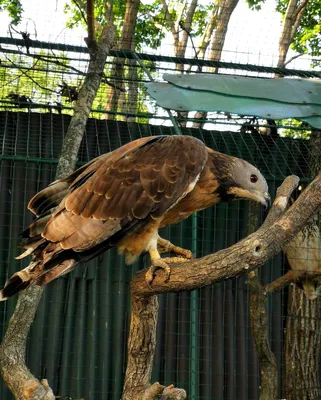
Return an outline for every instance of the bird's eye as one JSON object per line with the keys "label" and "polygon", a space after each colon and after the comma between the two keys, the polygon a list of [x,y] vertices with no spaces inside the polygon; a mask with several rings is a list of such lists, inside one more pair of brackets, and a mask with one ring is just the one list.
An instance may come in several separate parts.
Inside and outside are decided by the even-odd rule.
{"label": "bird's eye", "polygon": [[250,181],[253,183],[256,183],[258,180],[258,176],[254,174],[253,173],[250,177]]}

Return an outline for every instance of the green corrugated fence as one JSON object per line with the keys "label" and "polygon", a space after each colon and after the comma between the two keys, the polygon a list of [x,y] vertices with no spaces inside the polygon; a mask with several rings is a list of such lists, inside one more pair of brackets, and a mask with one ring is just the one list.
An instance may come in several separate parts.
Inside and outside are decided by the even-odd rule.
{"label": "green corrugated fence", "polygon": [[[80,266],[72,273],[55,281],[46,288],[28,341],[27,364],[38,378],[47,378],[55,393],[63,399],[120,400],[126,364],[126,346],[130,313],[130,280],[137,270],[149,264],[145,257],[132,267],[125,266],[122,258],[113,250],[87,264]],[[254,400],[258,399],[259,373],[250,330],[246,278],[242,277],[207,287],[193,293],[168,294],[160,297],[160,311],[157,331],[158,337],[152,380],[185,388],[193,400],[225,399]],[[17,261],[13,258],[18,254],[19,233],[33,218],[26,209],[26,204],[33,194],[53,180],[63,136],[67,129],[70,116],[50,114],[0,112],[0,178],[0,284],[3,285],[8,276],[25,265],[26,261]],[[275,141],[268,137],[258,135],[188,129],[184,128],[183,133],[197,136],[214,149],[244,158],[258,166],[267,177],[272,195],[286,175],[293,173],[308,179],[307,161],[308,155],[307,142],[280,138]],[[181,246],[195,249],[198,256],[209,254],[234,243],[246,235],[248,205],[244,202],[237,202],[228,205],[224,204],[198,214],[194,222],[190,219],[178,225],[164,230],[164,236]],[[172,134],[172,128],[113,121],[90,119],[79,155],[79,161],[84,162],[102,153],[110,151],[138,137],[159,134]],[[285,293],[281,292],[272,296],[269,305],[272,347],[280,364],[283,356],[284,299]],[[262,277],[266,282],[275,279],[285,268],[282,255],[278,255],[263,268]],[[5,330],[17,299],[13,298],[0,304],[1,337]],[[1,381],[0,398],[4,400],[13,399]]]}

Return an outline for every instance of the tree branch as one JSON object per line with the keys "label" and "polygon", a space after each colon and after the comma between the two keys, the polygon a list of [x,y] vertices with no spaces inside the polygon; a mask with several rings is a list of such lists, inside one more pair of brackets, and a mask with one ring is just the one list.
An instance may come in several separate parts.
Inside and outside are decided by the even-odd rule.
{"label": "tree branch", "polygon": [[29,399],[54,400],[55,397],[48,385],[47,381],[40,381],[35,378],[25,364],[26,342],[30,327],[34,319],[37,308],[44,288],[37,286],[33,286],[23,291],[19,296],[15,311],[9,322],[8,328],[1,344],[0,349],[0,367],[2,376],[12,393],[14,393],[16,399],[20,400]]}
{"label": "tree branch", "polygon": [[284,67],[285,67],[293,61],[298,58],[302,56],[304,54],[298,54],[292,57],[284,63]]}
{"label": "tree branch", "polygon": [[198,0],[192,0],[189,8],[186,15],[186,19],[184,25],[184,29],[189,32],[190,31],[193,20],[193,17],[195,13],[196,8],[198,4]]}
{"label": "tree branch", "polygon": [[[164,284],[162,272],[157,273],[153,283],[153,289],[148,286],[144,276],[146,270],[140,272],[134,277],[133,282],[134,290],[143,295],[159,294],[169,292],[177,292],[183,290],[193,290],[219,281],[248,273],[263,264],[271,257],[279,252],[301,229],[321,204],[321,172],[316,179],[311,183],[305,191],[285,214],[270,226],[266,223],[256,232],[227,249],[218,252],[200,259],[180,264],[171,265],[171,275],[169,281]],[[282,184],[280,197],[276,199],[270,212],[274,214],[275,206],[283,210],[287,196],[283,196],[283,186]],[[289,177],[290,180],[294,179],[297,183],[297,177]],[[277,243],[274,237],[278,238]]]}
{"label": "tree branch", "polygon": [[183,4],[182,4],[178,13],[177,14],[176,20],[174,24],[175,29],[176,33],[179,29],[180,24],[183,16],[186,5],[186,0],[184,0]]}
{"label": "tree branch", "polygon": [[87,0],[87,7],[86,5],[87,13],[87,22],[88,38],[89,43],[95,39],[94,23],[95,21],[94,14],[94,0]]}
{"label": "tree branch", "polygon": [[[128,364],[126,373],[123,400],[137,400],[143,398],[144,391],[149,387],[149,383],[155,347],[155,334],[157,315],[157,307],[155,311],[156,294],[197,289],[207,285],[250,272],[264,264],[267,260],[279,252],[286,243],[290,241],[295,234],[302,229],[321,204],[321,172],[301,195],[293,205],[282,215],[287,206],[288,200],[293,190],[298,185],[298,178],[294,176],[288,177],[284,182],[278,192],[266,222],[259,230],[229,248],[199,259],[180,264],[172,264],[170,278],[165,284],[163,272],[157,273],[151,288],[147,283],[145,277],[146,269],[137,273],[131,282],[133,315],[132,313],[128,350]],[[139,366],[144,365],[143,369],[136,364],[139,356]],[[129,393],[135,393],[131,397]]]}
{"label": "tree branch", "polygon": [[292,271],[288,271],[286,274],[278,278],[272,282],[264,286],[264,291],[269,294],[278,291],[294,282],[294,278],[293,273]]}
{"label": "tree branch", "polygon": [[302,16],[302,11],[304,11],[304,10],[307,5],[309,1],[310,0],[304,0],[295,11],[292,16],[293,18],[293,19],[297,20],[300,13],[301,15],[300,20]]}
{"label": "tree branch", "polygon": [[177,34],[177,30],[175,28],[175,24],[173,20],[169,11],[168,6],[166,2],[166,0],[162,0],[162,4],[163,10],[164,11],[166,20],[169,25],[171,31],[173,36],[175,38]]}
{"label": "tree branch", "polygon": [[84,10],[81,6],[77,0],[73,0],[71,1],[75,4],[79,11],[83,19],[87,26],[87,20],[86,16],[84,12]]}
{"label": "tree branch", "polygon": [[253,270],[249,275],[249,279],[248,283],[250,291],[250,311],[251,329],[261,372],[260,396],[259,399],[264,400],[276,399],[278,391],[278,377],[276,359],[270,347],[269,340],[268,317],[266,310],[267,308],[267,297],[258,278],[256,273]]}
{"label": "tree branch", "polygon": [[[250,314],[251,328],[256,351],[259,362],[261,379],[260,392],[260,400],[268,400],[277,398],[278,388],[278,376],[276,360],[269,343],[269,328],[267,310],[267,298],[266,293],[257,275],[256,271],[249,272],[249,279],[248,283],[250,294]],[[282,185],[277,191],[277,195],[275,200],[263,227],[269,227],[283,214],[286,209],[290,196],[293,191],[299,184],[299,178],[291,176],[285,179]],[[248,233],[253,233],[258,227],[258,220],[257,203],[250,202]]]}

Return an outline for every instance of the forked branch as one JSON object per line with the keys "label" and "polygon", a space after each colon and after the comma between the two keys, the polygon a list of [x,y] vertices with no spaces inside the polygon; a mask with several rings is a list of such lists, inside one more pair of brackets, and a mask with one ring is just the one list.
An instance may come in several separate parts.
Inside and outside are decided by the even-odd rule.
{"label": "forked branch", "polygon": [[[128,351],[128,363],[122,400],[136,400],[144,398],[144,394],[150,387],[150,378],[156,341],[155,336],[157,317],[157,300],[156,295],[161,293],[187,291],[196,289],[230,278],[248,273],[263,265],[267,260],[279,252],[304,226],[321,204],[321,172],[293,205],[285,213],[290,195],[298,183],[298,178],[294,176],[288,177],[281,186],[265,223],[254,233],[229,248],[199,259],[180,264],[172,264],[170,279],[165,284],[163,272],[157,273],[151,289],[146,282],[145,277],[146,270],[140,271],[132,280],[132,313]],[[137,361],[139,356],[139,366]]]}

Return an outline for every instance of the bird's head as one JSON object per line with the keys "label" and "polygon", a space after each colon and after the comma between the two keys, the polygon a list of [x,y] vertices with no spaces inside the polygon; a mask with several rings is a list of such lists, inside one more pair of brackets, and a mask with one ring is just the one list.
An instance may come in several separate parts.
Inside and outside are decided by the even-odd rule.
{"label": "bird's head", "polygon": [[268,190],[268,186],[266,181],[264,177],[260,171],[255,167],[246,161],[241,159],[234,159],[233,167],[231,169],[231,178],[233,179],[232,184],[227,190],[227,194],[235,197],[235,199],[245,199],[257,201],[267,207],[270,205],[271,199]]}
{"label": "bird's head", "polygon": [[214,152],[208,156],[213,159],[213,166],[215,175],[219,178],[220,184],[220,192],[221,200],[231,200],[242,199],[253,200],[262,204],[267,208],[270,204],[271,200],[269,195],[267,182],[261,172],[255,167],[246,161],[241,159],[229,156],[221,153]]}

